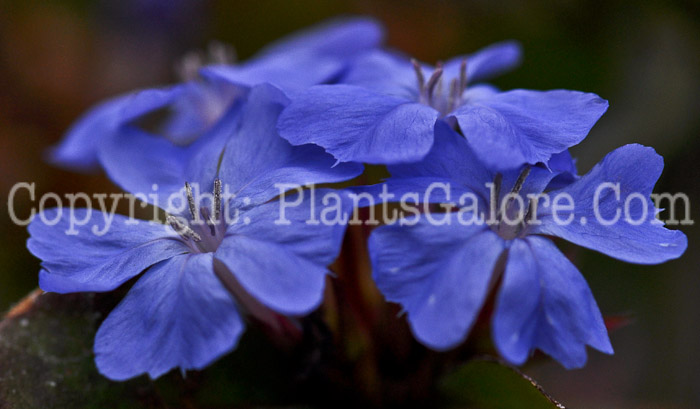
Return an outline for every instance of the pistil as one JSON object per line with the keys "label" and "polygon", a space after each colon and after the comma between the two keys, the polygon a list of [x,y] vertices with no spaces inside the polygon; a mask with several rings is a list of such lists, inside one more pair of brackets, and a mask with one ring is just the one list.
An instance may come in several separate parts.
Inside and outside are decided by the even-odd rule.
{"label": "pistil", "polygon": [[[206,206],[202,207],[197,212],[197,205],[194,196],[192,187],[189,182],[185,182],[185,189],[191,220],[188,221],[182,217],[168,215],[166,220],[170,225],[195,252],[211,252],[215,251],[221,241],[226,230],[221,221],[222,187],[221,181],[217,178],[214,182],[213,203],[213,210]],[[204,226],[209,227],[206,230]]]}
{"label": "pistil", "polygon": [[442,64],[438,62],[435,69],[426,82],[424,73],[418,61],[414,59],[411,62],[416,75],[418,90],[418,99],[420,103],[430,106],[441,112],[441,114],[446,115],[458,107],[463,103],[462,96],[467,86],[467,73],[466,69],[467,65],[466,59],[461,62],[458,77],[451,79],[447,87],[447,93],[444,92],[443,83],[445,82]]}
{"label": "pistil", "polygon": [[520,192],[531,170],[530,166],[526,165],[518,177],[509,193],[504,197],[505,201],[499,205],[500,197],[500,190],[502,178],[501,173],[497,174],[494,180],[494,185],[496,189],[495,196],[491,196],[491,212],[496,214],[496,218],[490,218],[489,222],[493,231],[497,233],[506,240],[517,238],[527,225],[527,221],[532,215],[532,203],[528,203],[524,206],[528,208],[527,214],[524,209],[518,209],[518,214],[515,220],[510,217],[512,208],[517,196]]}

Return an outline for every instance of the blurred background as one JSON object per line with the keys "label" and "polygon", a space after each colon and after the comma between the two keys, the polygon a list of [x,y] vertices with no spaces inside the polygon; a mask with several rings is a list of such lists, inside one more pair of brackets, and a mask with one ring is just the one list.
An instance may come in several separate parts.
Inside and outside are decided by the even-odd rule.
{"label": "blurred background", "polygon": [[[517,39],[524,45],[525,57],[522,67],[493,81],[502,88],[571,89],[595,92],[610,101],[610,108],[586,140],[572,151],[584,173],[609,151],[624,144],[636,142],[652,146],[665,157],[666,168],[655,191],[684,192],[690,196],[692,217],[700,221],[700,76],[700,2],[694,1],[526,1],[391,0],[325,1],[243,0],[232,1],[158,0],[83,0],[64,1],[0,0],[0,271],[0,309],[6,310],[37,285],[38,261],[25,249],[27,230],[9,222],[6,196],[16,182],[36,182],[38,195],[47,192],[109,192],[118,190],[103,176],[77,174],[55,169],[44,162],[45,149],[58,141],[67,127],[87,108],[104,98],[140,87],[163,85],[177,81],[175,65],[186,52],[205,48],[212,39],[233,45],[242,61],[267,43],[297,29],[340,14],[373,15],[387,26],[388,44],[430,63],[505,39]],[[567,371],[554,362],[535,363],[523,370],[538,380],[549,393],[573,408],[700,408],[700,240],[699,226],[679,226],[689,237],[690,248],[681,259],[658,266],[631,266],[588,251],[567,249],[587,279],[604,315],[629,314],[632,322],[610,333],[616,355],[607,356],[591,351],[589,364],[583,370]],[[32,203],[25,193],[15,199],[15,212],[26,218]]]}

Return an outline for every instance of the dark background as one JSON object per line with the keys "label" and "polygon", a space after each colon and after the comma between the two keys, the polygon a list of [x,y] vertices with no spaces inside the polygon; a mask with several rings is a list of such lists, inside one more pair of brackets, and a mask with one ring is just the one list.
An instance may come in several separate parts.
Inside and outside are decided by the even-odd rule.
{"label": "dark background", "polygon": [[[521,68],[493,82],[502,88],[573,89],[594,92],[611,101],[609,110],[574,154],[583,173],[615,147],[634,142],[650,145],[665,157],[666,167],[656,191],[684,192],[690,195],[692,217],[700,220],[700,189],[697,183],[700,165],[700,2],[559,1],[423,1],[302,1],[266,0],[244,1],[121,0],[49,2],[0,0],[0,309],[7,309],[37,285],[38,261],[25,249],[26,229],[12,225],[7,213],[7,193],[19,181],[37,182],[37,192],[108,192],[117,190],[101,175],[80,175],[52,168],[43,161],[45,148],[58,141],[68,125],[90,105],[106,97],[140,87],[147,87],[176,82],[174,64],[187,51],[203,48],[214,39],[235,45],[240,60],[248,57],[265,44],[292,31],[339,14],[373,15],[387,26],[388,43],[429,63],[474,50],[492,42],[513,38],[522,42],[526,55]],[[585,250],[572,253],[605,315],[630,314],[632,323],[611,333],[615,356],[606,356],[592,351],[586,369],[568,372],[555,363],[540,363],[524,368],[553,395],[573,408],[692,408],[700,406],[700,261],[698,226],[681,226],[689,238],[689,249],[681,259],[658,266],[631,266]],[[26,217],[32,204],[25,194],[14,201],[18,216]]]}

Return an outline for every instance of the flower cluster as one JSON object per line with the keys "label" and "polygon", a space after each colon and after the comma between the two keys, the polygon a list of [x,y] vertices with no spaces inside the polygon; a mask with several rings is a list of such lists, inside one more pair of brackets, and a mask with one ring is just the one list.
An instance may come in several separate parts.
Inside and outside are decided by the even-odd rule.
{"label": "flower cluster", "polygon": [[[107,378],[123,380],[145,373],[155,378],[174,368],[199,370],[235,347],[249,318],[273,328],[275,333],[302,331],[295,318],[308,314],[322,303],[328,268],[339,253],[347,223],[310,223],[326,204],[321,193],[308,197],[298,188],[352,180],[363,172],[363,163],[385,165],[392,176],[381,184],[333,190],[342,220],[354,210],[350,196],[359,193],[375,197],[386,188],[397,196],[424,192],[436,183],[449,184],[454,195],[468,194],[477,199],[468,204],[436,191],[429,195],[430,209],[375,228],[368,241],[374,281],[388,301],[401,304],[416,340],[433,349],[444,350],[463,343],[488,299],[493,295],[492,338],[503,359],[521,365],[538,348],[570,369],[586,364],[586,344],[609,354],[612,349],[601,314],[582,275],[548,237],[557,237],[631,263],[652,264],[679,257],[687,246],[684,234],[663,227],[649,198],[664,165],[653,149],[631,144],[611,152],[585,176],[579,176],[568,149],[582,141],[607,108],[607,102],[594,94],[575,91],[500,90],[481,81],[514,68],[522,59],[519,45],[509,40],[431,67],[382,46],[382,28],[372,20],[357,18],[333,21],[273,44],[249,61],[234,64],[225,53],[214,53],[209,64],[199,61],[186,67],[186,80],[173,86],[132,92],[104,102],[83,115],[49,156],[54,164],[77,170],[102,169],[118,186],[163,209],[161,223],[138,223],[118,214],[107,233],[95,237],[87,228],[73,236],[64,233],[71,220],[51,209],[30,224],[29,250],[43,261],[38,280],[43,291],[63,293],[112,290],[138,276],[124,300],[105,319],[96,335],[94,350],[97,367]],[[161,194],[180,196],[182,206],[164,206],[144,193],[156,187]],[[563,213],[569,223],[560,223],[562,208],[547,198],[553,193],[564,193],[573,200]],[[474,216],[484,223],[449,223],[450,219]],[[626,203],[626,217],[615,219],[620,202]],[[246,223],[236,223],[223,215],[232,213]],[[615,186],[600,196],[599,184]],[[433,223],[433,212],[448,223]],[[104,214],[78,214],[102,220]]]}

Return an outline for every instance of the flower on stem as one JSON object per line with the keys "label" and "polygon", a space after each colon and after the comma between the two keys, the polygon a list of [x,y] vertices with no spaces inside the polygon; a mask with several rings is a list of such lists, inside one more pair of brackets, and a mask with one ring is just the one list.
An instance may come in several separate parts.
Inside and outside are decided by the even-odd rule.
{"label": "flower on stem", "polygon": [[[408,321],[417,339],[431,348],[442,350],[454,347],[464,340],[493,287],[498,283],[492,326],[493,341],[501,355],[511,363],[522,365],[534,349],[540,349],[568,368],[582,367],[586,360],[586,344],[606,353],[613,353],[600,312],[583,277],[547,236],[559,237],[624,261],[643,264],[655,264],[679,257],[687,248],[687,239],[681,231],[668,230],[655,218],[656,210],[649,197],[663,167],[662,159],[652,149],[638,145],[626,145],[610,153],[587,174],[563,186],[551,184],[557,174],[539,166],[527,166],[502,173],[481,163],[467,142],[447,126],[437,126],[435,144],[423,162],[417,164],[389,166],[392,177],[386,182],[392,192],[422,192],[433,182],[449,183],[452,198],[469,197],[474,200],[463,202],[450,212],[429,217],[424,215],[377,228],[369,239],[375,281],[387,300],[400,304],[407,313]],[[614,220],[618,209],[633,195],[639,197],[612,226],[605,221]],[[596,194],[597,187],[605,183],[619,184],[618,194]],[[557,195],[569,195],[574,206],[558,209],[553,202]],[[436,194],[429,199],[439,204],[452,201],[444,194]],[[538,195],[548,193],[549,201]],[[440,216],[440,224],[430,219]]]}
{"label": "flower on stem", "polygon": [[548,161],[552,155],[564,151],[582,140],[607,108],[607,102],[594,94],[563,90],[546,91],[516,90],[501,92],[488,85],[472,84],[514,67],[520,60],[520,48],[515,42],[503,42],[485,48],[471,55],[456,57],[434,68],[380,51],[369,52],[356,60],[340,84],[314,86],[298,94],[280,117],[278,127],[282,136],[294,144],[314,143],[323,147],[341,161],[354,161],[378,164],[406,163],[421,160],[429,151],[433,143],[435,122],[443,122],[460,131],[469,142],[477,157],[491,167],[504,169]]}
{"label": "flower on stem", "polygon": [[[104,236],[94,236],[85,226],[75,235],[65,235],[70,219],[58,209],[45,210],[45,218],[37,218],[30,224],[28,249],[42,261],[39,286],[46,291],[63,293],[93,291],[111,291],[132,278],[142,274],[119,305],[109,315],[98,330],[95,341],[96,363],[100,372],[111,379],[122,380],[146,373],[155,378],[178,366],[182,370],[202,368],[235,347],[244,327],[243,314],[249,314],[273,326],[280,315],[296,316],[308,313],[321,303],[328,266],[337,256],[345,227],[343,223],[311,225],[305,221],[321,208],[322,191],[313,197],[295,195],[291,201],[298,206],[282,208],[275,198],[281,193],[276,183],[282,183],[288,189],[309,184],[335,182],[352,178],[362,171],[361,165],[343,164],[336,166],[332,157],[315,146],[294,147],[279,137],[274,128],[275,119],[288,100],[279,90],[265,84],[254,88],[237,122],[215,129],[194,147],[176,147],[161,139],[145,139],[156,145],[140,144],[144,139],[122,142],[114,158],[123,162],[118,170],[142,176],[131,187],[149,181],[164,184],[163,192],[173,192],[175,180],[185,185],[185,206],[178,212],[171,212],[164,224],[139,222],[118,214]],[[98,224],[106,215],[84,208],[75,215]],[[213,191],[212,197],[204,201],[195,201],[195,186]],[[340,193],[339,212],[347,212],[348,203]],[[158,152],[159,161],[155,164],[141,159]],[[46,225],[42,220],[58,218],[57,225]],[[224,195],[225,187],[233,192],[232,198]],[[278,224],[282,213],[288,224]]]}
{"label": "flower on stem", "polygon": [[[49,160],[58,166],[81,171],[94,171],[102,165],[100,157],[105,141],[121,139],[125,133],[138,131],[149,136],[162,137],[178,145],[186,145],[193,142],[218,122],[236,100],[244,99],[251,87],[269,82],[287,93],[294,93],[313,85],[331,82],[342,74],[349,64],[357,55],[380,45],[384,36],[381,25],[370,19],[360,17],[328,21],[310,29],[294,34],[267,47],[258,56],[237,64],[227,60],[233,54],[220,47],[212,47],[211,66],[201,59],[185,58],[180,71],[184,72],[183,82],[166,88],[157,88],[131,92],[102,102],[88,111],[68,130],[62,141],[49,152]],[[141,123],[150,121],[157,116],[157,126],[145,132]]]}

